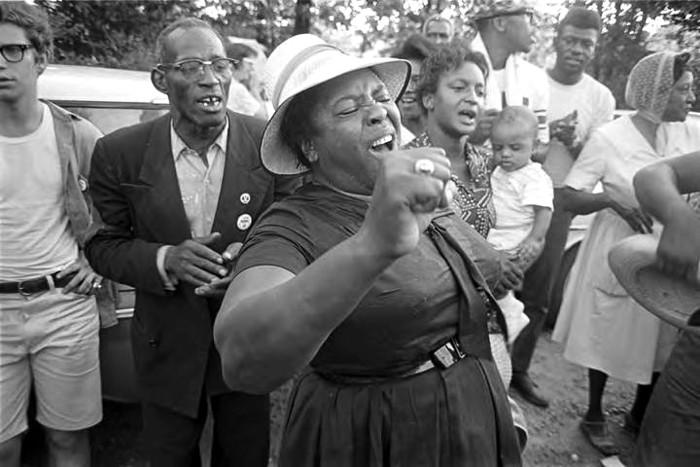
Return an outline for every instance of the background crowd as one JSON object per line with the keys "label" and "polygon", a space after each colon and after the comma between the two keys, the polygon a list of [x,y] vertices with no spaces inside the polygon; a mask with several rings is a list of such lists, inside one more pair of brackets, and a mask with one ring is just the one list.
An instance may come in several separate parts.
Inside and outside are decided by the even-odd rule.
{"label": "background crowd", "polygon": [[[588,370],[589,405],[579,427],[591,444],[607,456],[619,452],[605,419],[604,392],[609,375],[638,385],[637,396],[625,420],[625,430],[648,434],[645,410],[680,332],[636,305],[607,266],[607,253],[619,240],[637,233],[658,234],[651,217],[639,207],[632,182],[637,171],[656,162],[700,150],[700,127],[686,118],[696,102],[690,54],[657,51],[634,62],[620,97],[586,72],[604,39],[600,9],[572,6],[555,27],[553,65],[544,69],[529,61],[537,12],[524,0],[495,0],[471,4],[467,14],[474,33],[465,37],[445,14],[430,15],[418,31],[396,44],[389,58],[358,58],[311,34],[299,34],[283,42],[270,54],[264,71],[257,67],[258,50],[226,39],[203,19],[183,16],[161,29],[154,44],[151,81],[171,101],[168,115],[103,136],[88,121],[36,98],[36,83],[51,57],[51,33],[46,12],[23,3],[0,4],[0,185],[3,232],[0,285],[3,312],[0,438],[0,462],[18,466],[31,386],[37,398],[37,421],[47,429],[49,456],[58,465],[90,465],[88,429],[102,420],[97,342],[99,323],[110,325],[114,310],[98,305],[94,296],[109,300],[105,279],[131,285],[137,292],[132,342],[143,407],[143,435],[152,466],[200,465],[199,439],[208,416],[213,420],[212,465],[267,465],[269,447],[269,392],[307,368],[292,395],[279,462],[283,465],[520,465],[528,435],[527,422],[507,388],[544,410],[550,405],[529,373],[573,215],[597,213],[572,270],[553,337],[564,344],[564,357]],[[669,454],[662,442],[640,444],[633,465],[693,465],[698,457],[681,446]],[[698,416],[671,426],[665,436],[697,429]],[[616,98],[634,111],[614,120]],[[663,402],[656,402],[654,416],[664,412]]]}

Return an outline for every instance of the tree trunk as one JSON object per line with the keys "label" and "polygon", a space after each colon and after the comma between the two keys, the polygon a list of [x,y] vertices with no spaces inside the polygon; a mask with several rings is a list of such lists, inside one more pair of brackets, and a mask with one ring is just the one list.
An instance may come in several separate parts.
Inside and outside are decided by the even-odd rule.
{"label": "tree trunk", "polygon": [[310,32],[311,20],[311,12],[312,0],[297,0],[295,11],[295,16],[294,35],[308,33]]}

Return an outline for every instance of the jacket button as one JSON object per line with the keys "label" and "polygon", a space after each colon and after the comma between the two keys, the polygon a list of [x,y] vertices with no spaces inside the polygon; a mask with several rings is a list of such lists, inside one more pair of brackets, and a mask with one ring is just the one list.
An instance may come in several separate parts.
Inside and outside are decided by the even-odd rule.
{"label": "jacket button", "polygon": [[151,337],[150,337],[148,342],[149,346],[153,348],[157,348],[158,346],[158,342],[155,338]]}

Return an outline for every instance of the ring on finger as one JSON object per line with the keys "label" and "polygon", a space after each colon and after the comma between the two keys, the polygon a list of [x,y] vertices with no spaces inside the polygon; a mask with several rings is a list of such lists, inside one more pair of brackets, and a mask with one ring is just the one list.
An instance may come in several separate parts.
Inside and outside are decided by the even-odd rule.
{"label": "ring on finger", "polygon": [[92,288],[95,292],[96,291],[102,288],[102,281],[95,279],[97,280],[93,280],[92,284]]}
{"label": "ring on finger", "polygon": [[417,174],[426,175],[432,175],[435,171],[435,164],[431,160],[427,159],[417,159],[414,165],[414,170]]}

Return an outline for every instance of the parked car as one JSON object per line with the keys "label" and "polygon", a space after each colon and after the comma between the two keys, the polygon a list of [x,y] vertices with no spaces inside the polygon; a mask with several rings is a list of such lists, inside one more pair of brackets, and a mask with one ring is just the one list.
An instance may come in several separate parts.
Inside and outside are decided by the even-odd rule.
{"label": "parked car", "polygon": [[[561,264],[559,273],[555,280],[551,294],[550,308],[546,320],[547,327],[553,328],[557,319],[565,287],[572,267],[575,261],[579,248],[588,228],[596,213],[574,217],[569,232],[564,253]],[[695,123],[696,121],[700,132],[700,112],[690,112],[688,118]],[[615,110],[615,118],[631,113],[633,111],[627,110]],[[599,184],[593,191],[601,191],[602,187]]]}
{"label": "parked car", "polygon": [[[38,95],[89,120],[106,134],[123,127],[150,120],[168,111],[168,99],[151,85],[149,73],[93,67],[66,65],[49,65],[38,81]],[[130,340],[130,325],[133,314],[134,292],[132,288],[120,284],[117,303],[118,325],[101,330],[100,354],[103,398],[125,402],[138,402],[138,398]]]}

